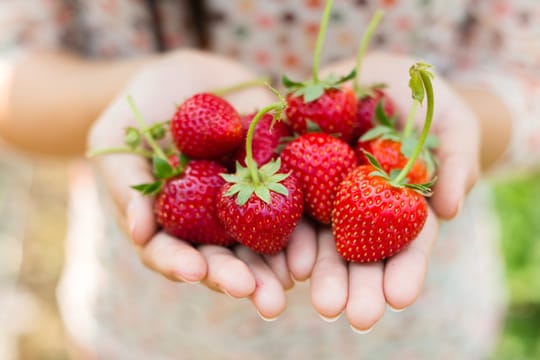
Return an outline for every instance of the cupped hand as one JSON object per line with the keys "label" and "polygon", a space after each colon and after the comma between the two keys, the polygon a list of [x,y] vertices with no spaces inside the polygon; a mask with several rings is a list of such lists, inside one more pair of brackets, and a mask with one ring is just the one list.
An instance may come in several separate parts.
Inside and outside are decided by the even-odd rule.
{"label": "cupped hand", "polygon": [[[285,309],[286,301],[284,290],[291,287],[293,283],[284,253],[263,257],[242,246],[233,249],[208,245],[196,247],[187,242],[170,236],[158,228],[154,216],[152,199],[141,195],[129,187],[133,185],[151,182],[153,178],[148,161],[135,155],[116,154],[94,157],[96,167],[116,205],[119,222],[126,231],[137,250],[143,263],[149,268],[172,280],[191,283],[202,282],[211,289],[225,293],[235,298],[250,297],[262,318],[274,318]],[[175,105],[195,93],[229,86],[254,79],[255,75],[238,64],[225,59],[194,51],[181,51],[163,56],[140,71],[97,120],[90,133],[89,150],[122,147],[124,143],[124,128],[136,125],[126,97],[131,96],[148,125],[170,119],[174,113]],[[227,98],[240,113],[252,112],[276,100],[270,92],[263,88],[253,88],[229,95]],[[315,236],[304,224],[293,234],[291,242],[293,248],[308,242],[307,249],[315,242],[305,236]],[[313,265],[296,262],[293,266],[293,273],[305,278]]]}
{"label": "cupped hand", "polygon": [[[434,80],[435,112],[431,130],[439,139],[440,144],[436,152],[439,166],[434,194],[429,200],[430,208],[426,223],[421,233],[404,251],[385,261],[367,264],[344,262],[336,250],[331,228],[322,228],[317,235],[317,245],[302,243],[303,247],[295,250],[308,258],[317,257],[311,273],[311,297],[314,308],[323,318],[332,321],[344,311],[353,329],[363,331],[370,330],[383,315],[387,305],[394,310],[404,309],[414,303],[421,291],[427,272],[430,253],[438,235],[438,219],[451,219],[457,214],[464,198],[476,181],[479,173],[479,132],[477,120],[459,96],[440,75],[436,74]],[[411,58],[382,53],[375,53],[365,58],[360,77],[361,84],[387,83],[386,93],[395,101],[398,111],[404,116],[399,120],[403,124],[412,102],[411,92],[408,87],[409,68],[417,61]],[[324,73],[347,74],[354,66],[354,61],[346,61],[326,68]],[[421,129],[425,113],[425,107],[417,111],[416,128]],[[293,268],[300,257],[289,258],[289,267]]]}

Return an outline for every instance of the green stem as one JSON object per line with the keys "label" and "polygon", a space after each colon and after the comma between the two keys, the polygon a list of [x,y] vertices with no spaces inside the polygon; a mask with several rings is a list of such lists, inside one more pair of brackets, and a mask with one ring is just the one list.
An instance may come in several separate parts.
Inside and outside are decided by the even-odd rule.
{"label": "green stem", "polygon": [[411,135],[414,123],[414,121],[418,107],[419,103],[416,99],[414,101],[409,111],[406,123],[403,132],[403,138],[407,138]]}
{"label": "green stem", "polygon": [[260,181],[258,173],[258,166],[253,157],[252,146],[255,129],[261,118],[267,113],[274,110],[283,110],[286,105],[282,102],[270,104],[260,110],[255,116],[251,122],[247,133],[246,142],[246,165],[250,172],[254,185],[257,186]]}
{"label": "green stem", "polygon": [[261,86],[265,85],[271,81],[269,77],[262,77],[243,82],[231,86],[215,89],[209,92],[213,94],[219,96],[224,96],[235,92],[253,87]]}
{"label": "green stem", "polygon": [[429,75],[422,71],[420,71],[420,75],[424,86],[426,91],[427,102],[426,117],[423,129],[420,138],[413,154],[409,159],[405,166],[398,175],[393,182],[393,184],[400,184],[405,178],[413,166],[416,160],[419,156],[423,149],[423,146],[429,134],[429,130],[431,125],[434,111],[434,101],[433,90],[431,80]]}
{"label": "green stem", "polygon": [[371,39],[374,32],[381,20],[384,14],[384,11],[379,9],[375,13],[369,23],[365,33],[362,38],[358,52],[356,58],[356,62],[355,66],[356,74],[353,86],[355,93],[359,93],[360,89],[360,85],[359,81],[361,68],[365,53],[369,45]]}
{"label": "green stem", "polygon": [[[144,129],[148,127],[147,126],[144,119],[135,105],[132,97],[128,95],[128,102],[138,124],[140,129]],[[151,147],[158,156],[164,159],[168,159],[164,153],[160,147],[159,147],[154,139],[150,134],[151,133],[144,131],[143,135]]]}
{"label": "green stem", "polygon": [[119,153],[132,154],[139,155],[144,157],[151,158],[154,156],[151,152],[139,149],[134,149],[127,147],[122,147],[120,148],[111,148],[95,150],[90,151],[87,153],[87,157],[91,158],[96,156],[110,154],[121,154]]}
{"label": "green stem", "polygon": [[319,83],[319,76],[320,56],[327,28],[330,15],[333,1],[331,0],[327,0],[326,3],[321,22],[317,39],[316,46],[314,54],[313,69],[313,79],[314,83]]}

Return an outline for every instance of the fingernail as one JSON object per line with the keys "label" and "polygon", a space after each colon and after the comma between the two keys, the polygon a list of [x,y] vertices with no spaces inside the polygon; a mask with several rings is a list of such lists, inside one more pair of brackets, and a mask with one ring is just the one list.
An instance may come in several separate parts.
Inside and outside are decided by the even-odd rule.
{"label": "fingernail", "polygon": [[134,215],[134,211],[136,204],[135,199],[131,199],[128,205],[127,212],[128,223],[129,225],[130,236],[134,239],[134,234],[136,226],[136,220]]}
{"label": "fingernail", "polygon": [[273,318],[269,318],[262,315],[258,309],[257,308],[257,313],[259,317],[263,320],[267,322],[272,322],[276,320],[277,320],[278,317],[277,316]]}
{"label": "fingernail", "polygon": [[222,293],[223,292],[226,295],[232,298],[236,298],[230,294],[225,288],[219,285],[218,286],[218,287]]}
{"label": "fingernail", "polygon": [[326,322],[330,323],[334,322],[340,318],[341,314],[341,313],[334,317],[326,317],[320,314],[319,313],[320,318]]}
{"label": "fingernail", "polygon": [[177,272],[175,273],[174,274],[175,278],[182,282],[189,284],[196,284],[200,283],[200,280],[192,280],[186,279],[186,277],[182,274]]}
{"label": "fingernail", "polygon": [[374,326],[371,327],[365,330],[360,330],[351,325],[351,327],[352,331],[358,334],[363,335],[370,333],[373,330]]}
{"label": "fingernail", "polygon": [[406,307],[399,309],[393,307],[389,304],[387,304],[387,307],[393,312],[397,313],[402,312],[408,308]]}

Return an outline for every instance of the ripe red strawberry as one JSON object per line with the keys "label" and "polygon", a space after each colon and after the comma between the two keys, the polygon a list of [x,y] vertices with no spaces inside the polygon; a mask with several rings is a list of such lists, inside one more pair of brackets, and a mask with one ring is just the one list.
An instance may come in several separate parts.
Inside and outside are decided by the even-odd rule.
{"label": "ripe red strawberry", "polygon": [[352,140],[353,132],[353,127],[355,122],[357,110],[357,102],[355,94],[352,89],[346,87],[338,88],[332,87],[324,90],[324,93],[312,101],[306,101],[303,95],[298,96],[292,93],[287,96],[288,106],[286,112],[289,124],[294,131],[298,133],[303,134],[308,131],[308,120],[316,124],[325,133],[338,135],[344,141],[349,142]]}
{"label": "ripe red strawberry", "polygon": [[370,165],[361,165],[350,173],[340,185],[336,197],[333,215],[333,233],[335,238],[337,250],[344,259],[355,262],[373,262],[380,261],[400,251],[416,238],[423,227],[427,217],[427,204],[423,196],[408,187],[398,188],[391,185],[387,180],[380,177],[369,175],[377,169]]}
{"label": "ripe red strawberry", "polygon": [[430,196],[432,183],[409,183],[406,178],[424,148],[434,114],[434,99],[431,81],[432,75],[429,64],[417,63],[410,68],[409,73],[411,77],[409,83],[416,105],[421,105],[425,97],[427,97],[426,117],[421,134],[408,160],[402,170],[388,174],[374,156],[365,152],[370,164],[360,166],[350,173],[340,185],[337,193],[332,216],[332,225],[338,253],[348,261],[363,262],[380,261],[400,251],[416,238],[424,226],[428,214],[426,201],[423,196]]}
{"label": "ripe red strawberry", "polygon": [[[218,218],[216,210],[216,196],[225,182],[220,174],[225,173],[226,169],[214,161],[200,160],[192,160],[186,166],[181,174],[170,178],[165,181],[157,197],[155,204],[155,212],[158,222],[166,232],[178,238],[198,244],[230,245],[235,241],[227,233]],[[178,167],[178,161],[170,161],[174,167]]]}
{"label": "ripe red strawberry", "polygon": [[[365,151],[373,155],[378,161],[385,172],[389,173],[393,170],[400,170],[404,168],[408,160],[406,156],[401,153],[401,142],[388,139],[378,138],[364,142],[360,141],[355,148],[355,151],[359,164],[368,164],[369,162],[364,153]],[[418,158],[409,172],[408,171],[407,178],[409,183],[420,184],[429,182],[429,177],[426,163],[422,159]]]}
{"label": "ripe red strawberry", "polygon": [[[272,160],[276,159],[277,155],[276,151],[282,138],[288,137],[292,135],[290,128],[283,122],[276,122],[270,132],[270,128],[273,120],[273,116],[269,114],[265,114],[257,125],[254,131],[252,148],[254,161],[259,165],[263,165]],[[235,156],[235,160],[246,166],[245,159],[246,155],[245,142],[243,146],[239,147]],[[251,115],[246,115],[241,118],[245,136],[253,119],[256,114],[249,114]]]}
{"label": "ripe red strawberry", "polygon": [[291,234],[302,215],[303,209],[303,196],[297,179],[289,174],[281,172],[281,162],[279,158],[275,161],[271,161],[259,167],[254,160],[252,148],[254,132],[264,115],[272,111],[275,112],[275,117],[279,120],[286,105],[280,94],[276,91],[280,101],[263,108],[254,116],[246,137],[246,168],[237,162],[236,174],[222,174],[227,183],[223,187],[217,200],[218,215],[228,232],[239,242],[262,254],[275,254],[285,247]]}
{"label": "ripe red strawberry", "polygon": [[309,133],[301,136],[288,144],[282,152],[281,157],[285,171],[291,171],[300,181],[304,195],[306,212],[320,222],[326,224],[330,223],[335,194],[338,186],[348,173],[357,166],[354,152],[348,144],[341,140],[324,133]]}
{"label": "ripe red strawberry", "polygon": [[267,203],[253,192],[245,204],[239,205],[235,197],[226,195],[235,184],[227,183],[222,189],[217,202],[218,215],[228,232],[240,243],[261,254],[275,254],[282,250],[288,243],[289,237],[301,217],[303,209],[303,198],[297,179],[293,176],[289,176],[280,182],[287,190],[287,196],[274,191],[270,191],[270,201]]}
{"label": "ripe red strawberry", "polygon": [[209,93],[199,93],[189,98],[180,105],[174,115],[170,127],[172,137],[179,151],[191,158],[198,158],[215,159],[228,153],[241,144],[243,132],[240,116],[234,108],[225,99]]}
{"label": "ripe red strawberry", "polygon": [[353,140],[358,139],[369,130],[374,127],[374,117],[376,108],[380,101],[383,101],[383,108],[384,112],[389,119],[396,115],[395,105],[392,99],[384,92],[381,89],[375,88],[371,92],[358,99],[357,113],[353,128]]}

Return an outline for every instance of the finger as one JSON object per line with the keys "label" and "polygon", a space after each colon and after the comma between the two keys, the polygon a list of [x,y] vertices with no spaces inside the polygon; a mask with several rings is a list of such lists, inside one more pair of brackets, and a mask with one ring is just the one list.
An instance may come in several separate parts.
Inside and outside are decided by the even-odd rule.
{"label": "finger", "polygon": [[282,286],[286,291],[290,289],[295,285],[291,277],[287,262],[285,252],[281,252],[275,255],[265,255],[264,258],[266,262],[280,282]]}
{"label": "finger", "polygon": [[108,155],[97,160],[98,166],[120,215],[126,223],[128,233],[135,244],[140,245],[146,244],[155,233],[157,229],[153,208],[153,199],[148,196],[144,196],[131,188],[131,186],[145,183],[149,183],[154,181],[149,168],[149,163],[144,159],[131,155]]}
{"label": "finger", "polygon": [[349,295],[346,310],[346,314],[350,324],[355,330],[363,332],[368,332],[384,314],[386,303],[383,290],[383,275],[384,267],[381,261],[376,263],[368,263],[364,264],[354,263],[349,263]]}
{"label": "finger", "polygon": [[255,277],[256,285],[255,291],[252,295],[252,301],[256,308],[258,313],[262,319],[269,321],[276,319],[284,310],[286,306],[286,298],[284,290],[280,282],[270,268],[264,261],[262,257],[245,247],[241,246],[236,249],[237,256],[247,264]]}
{"label": "finger", "polygon": [[417,238],[404,250],[388,260],[385,267],[383,282],[384,294],[388,305],[397,310],[406,308],[414,302],[420,293],[427,273],[428,262],[431,250],[437,238],[438,232],[438,225],[436,217],[432,211],[430,210],[424,227]]}
{"label": "finger", "polygon": [[302,219],[297,226],[295,230],[292,234],[288,245],[286,251],[287,262],[292,276],[295,280],[304,281],[310,277],[317,257],[317,238],[315,225],[306,219]]}
{"label": "finger", "polygon": [[201,254],[189,244],[181,240],[172,237],[163,232],[159,232],[144,246],[139,249],[139,254],[143,263],[149,268],[163,275],[169,279],[175,281],[182,281],[190,283],[196,283],[202,281],[205,277],[207,273],[207,263]]}
{"label": "finger", "polygon": [[450,219],[456,216],[466,195],[477,181],[480,173],[480,136],[476,118],[463,107],[457,107],[448,110],[434,126],[434,131],[438,134],[440,144],[436,151],[436,155],[439,162],[438,179],[433,189],[433,193],[430,203],[438,216],[444,219]]}
{"label": "finger", "polygon": [[208,264],[208,271],[205,283],[208,287],[217,291],[223,292],[235,298],[242,298],[250,296],[255,290],[255,278],[251,270],[244,262],[237,258],[235,254],[227,248],[220,246],[207,245],[199,247],[199,250],[206,260]]}
{"label": "finger", "polygon": [[325,319],[328,320],[337,318],[343,310],[347,301],[347,291],[348,277],[347,268],[345,262],[337,252],[335,246],[335,242],[330,229],[325,227],[319,232],[318,239],[318,253],[311,279],[311,297],[312,303],[317,312]]}

